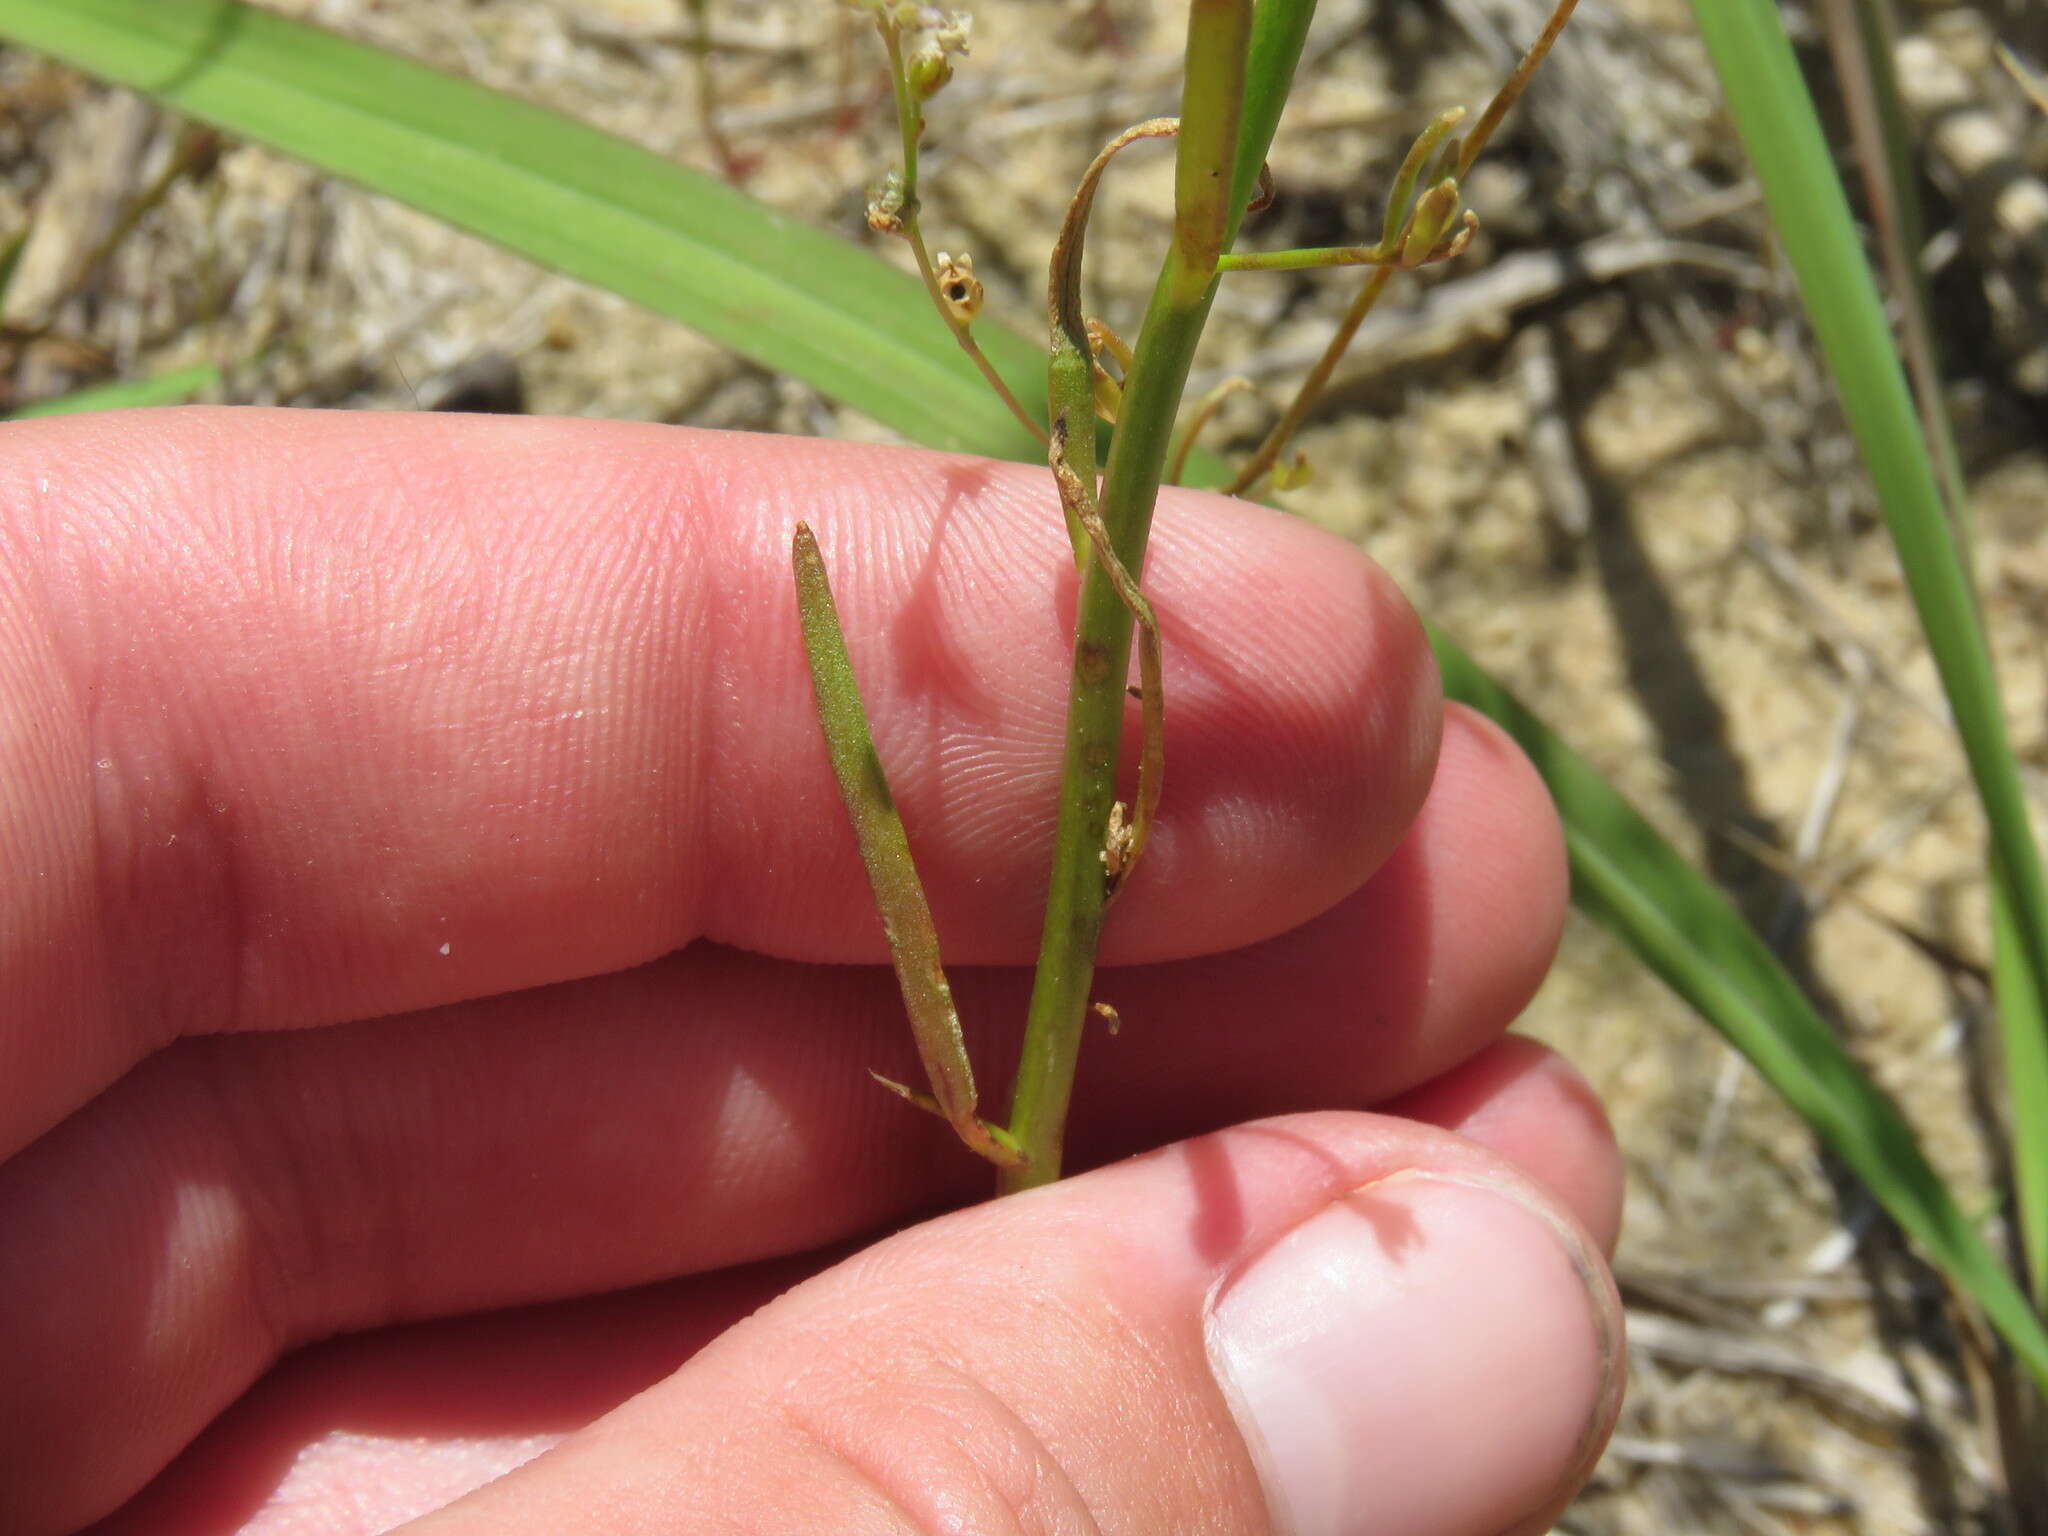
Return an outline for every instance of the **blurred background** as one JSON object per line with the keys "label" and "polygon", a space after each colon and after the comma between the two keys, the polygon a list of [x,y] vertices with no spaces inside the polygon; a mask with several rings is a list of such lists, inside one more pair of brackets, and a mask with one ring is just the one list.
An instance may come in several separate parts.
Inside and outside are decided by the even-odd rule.
{"label": "blurred background", "polygon": [[[1897,570],[1682,0],[1588,0],[1466,191],[1484,230],[1463,259],[1395,282],[1301,437],[1313,478],[1277,499],[1368,549],[1441,622],[1734,892],[1966,1191],[1994,1176],[1981,822]],[[1979,1350],[1953,1326],[1941,1283],[1730,1051],[1605,935],[1575,916],[1560,964],[1523,1027],[1571,1053],[1607,1098],[1632,1179],[1619,1272],[1632,1317],[1632,1391],[1617,1441],[1562,1530],[1578,1532],[1990,1532],[2035,1529],[2003,1502]],[[29,230],[0,318],[0,409],[100,382],[213,364],[216,399],[303,407],[552,412],[881,439],[885,428],[660,319],[256,147],[206,137],[140,99],[13,49],[0,52],[0,234]],[[273,8],[513,92],[653,147],[909,265],[861,216],[871,187],[893,163],[895,126],[871,31],[822,0],[265,0]],[[1993,52],[2048,59],[2048,7],[1905,4],[1896,64],[1916,129],[1937,323],[1976,516],[1975,560],[2029,791],[2048,798],[2048,122]],[[994,318],[1036,332],[1050,241],[1078,175],[1105,138],[1135,119],[1174,112],[1185,6],[1141,0],[977,0],[972,54],[929,111],[923,227],[935,248],[971,252]],[[1324,0],[1271,163],[1279,195],[1243,243],[1286,247],[1371,240],[1399,156],[1436,111],[1484,100],[1548,11],[1537,0]],[[1198,372],[1249,378],[1204,439],[1227,456],[1253,447],[1354,291],[1355,274],[1241,274],[1226,283]],[[1133,332],[1169,227],[1170,156],[1140,147],[1109,178],[1090,239],[1089,309]],[[1836,111],[1816,0],[1785,11],[1824,112]]]}

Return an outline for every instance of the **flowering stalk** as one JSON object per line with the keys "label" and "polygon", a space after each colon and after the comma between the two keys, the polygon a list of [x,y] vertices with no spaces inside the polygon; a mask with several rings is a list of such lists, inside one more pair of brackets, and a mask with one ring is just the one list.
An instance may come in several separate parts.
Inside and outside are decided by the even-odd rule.
{"label": "flowering stalk", "polygon": [[[946,1118],[969,1146],[998,1165],[1003,1191],[1021,1190],[1059,1177],[1079,1042],[1091,1011],[1116,1024],[1116,1009],[1091,997],[1104,913],[1145,847],[1163,785],[1163,644],[1159,620],[1140,587],[1153,510],[1163,480],[1178,477],[1195,437],[1226,391],[1213,392],[1175,429],[1194,354],[1222,273],[1364,263],[1374,268],[1338,339],[1235,488],[1265,477],[1359,321],[1396,270],[1450,259],[1466,249],[1477,221],[1461,204],[1461,180],[1575,3],[1562,0],[1540,40],[1464,141],[1451,136],[1463,113],[1444,113],[1417,138],[1395,179],[1379,240],[1370,245],[1238,256],[1227,253],[1245,209],[1271,197],[1263,157],[1308,29],[1312,0],[1190,0],[1181,117],[1143,122],[1118,135],[1087,169],[1055,243],[1048,279],[1050,433],[1041,430],[994,373],[969,334],[982,295],[968,258],[928,254],[917,222],[917,153],[925,99],[943,85],[965,43],[966,21],[951,12],[902,0],[856,0],[875,19],[888,55],[903,143],[903,165],[869,207],[870,225],[908,238],[936,309],[1006,402],[1043,439],[1075,552],[1080,584],[1057,828],[1034,986],[1006,1129],[980,1119],[965,1046],[902,825],[875,756],[815,541],[800,523],[794,553],[801,613],[825,737],[873,885],[932,1093],[887,1085]],[[1081,310],[1081,272],[1087,224],[1099,183],[1113,156],[1134,141],[1176,136],[1174,233],[1134,346]],[[1133,627],[1139,644],[1142,739],[1133,800],[1117,796]],[[1117,429],[1098,485],[1097,418]],[[1257,116],[1245,117],[1248,77],[1259,80]],[[914,31],[930,40],[906,58],[903,39]]]}

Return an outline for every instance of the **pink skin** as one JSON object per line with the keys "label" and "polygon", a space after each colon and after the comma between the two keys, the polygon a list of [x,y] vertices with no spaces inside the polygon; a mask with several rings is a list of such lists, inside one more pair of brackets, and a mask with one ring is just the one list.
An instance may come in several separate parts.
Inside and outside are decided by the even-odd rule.
{"label": "pink skin", "polygon": [[[1499,1036],[1548,966],[1565,901],[1559,834],[1531,770],[1489,724],[1443,705],[1418,624],[1383,576],[1347,547],[1261,509],[1179,494],[1165,500],[1147,583],[1168,634],[1169,796],[1153,851],[1113,915],[1101,988],[1128,1028],[1088,1043],[1074,1143],[1083,1164],[1292,1109],[1394,1109],[1204,1143],[888,1240],[854,1271],[827,1268],[835,1246],[980,1193],[987,1177],[942,1131],[866,1085],[864,1068],[905,1075],[913,1058],[811,712],[788,589],[787,532],[799,513],[820,530],[871,709],[991,1081],[1014,1050],[1056,775],[1072,563],[1043,471],[904,452],[588,423],[180,412],[9,426],[0,483],[0,985],[0,1211],[0,1319],[26,1319],[0,1382],[0,1527],[61,1532],[113,1508],[225,1416],[109,1530],[286,1529],[265,1501],[300,1455],[291,1531],[370,1531],[454,1497],[551,1440],[572,1437],[454,1528],[567,1530],[560,1512],[710,1468],[649,1530],[774,1521],[838,1486],[795,1444],[783,1475],[724,1480],[706,1460],[720,1420],[777,1400],[768,1376],[885,1302],[865,1370],[898,1360],[882,1340],[945,1340],[1052,1445],[1064,1479],[1149,1508],[1196,1495],[1262,1529],[1257,1481],[1182,1315],[1323,1199],[1405,1168],[1475,1169],[1610,1243],[1617,1163],[1598,1109],[1562,1064]],[[1215,1487],[1177,1488],[1185,1451],[1086,1430],[1113,1354],[1088,1333],[1029,1335],[1073,1354],[1064,1381],[1014,1381],[1004,1328],[969,1306],[1008,1256],[1174,1340],[1159,1387],[1219,1446]],[[1500,1495],[1554,1503],[1612,1408],[1599,1392],[1591,1420],[1528,1461],[1557,1483]],[[1222,1169],[1238,1176],[1233,1237],[1198,1241]],[[1561,1374],[1596,1358],[1603,1325],[1570,1329]],[[734,1319],[814,1271],[812,1282],[693,1360]],[[1115,1244],[1045,1238],[1061,1210]],[[688,1359],[677,1389],[606,1412]],[[287,1349],[338,1334],[289,1361],[234,1407]]]}

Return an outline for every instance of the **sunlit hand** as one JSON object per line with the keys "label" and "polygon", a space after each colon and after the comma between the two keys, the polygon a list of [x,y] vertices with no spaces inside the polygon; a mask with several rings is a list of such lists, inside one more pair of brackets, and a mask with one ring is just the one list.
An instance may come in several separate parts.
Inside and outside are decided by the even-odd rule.
{"label": "sunlit hand", "polygon": [[1443,703],[1418,623],[1384,577],[1344,544],[1259,507],[1170,493],[1145,579],[1166,635],[1168,793],[1151,852],[1112,912],[1098,990],[1125,1022],[1086,1046],[1070,1149],[1077,1168],[1164,1147],[1023,1197],[932,1215],[985,1194],[990,1170],[867,1078],[916,1070],[880,935],[819,737],[789,590],[788,535],[799,515],[820,530],[878,737],[931,893],[985,1086],[1000,1090],[1022,1016],[1055,800],[1075,572],[1046,471],[885,449],[583,422],[197,411],[13,424],[0,444],[0,1530],[46,1536],[110,1515],[106,1531],[372,1533],[417,1516],[434,1533],[1095,1531],[1483,1536],[1541,1528],[1590,1466],[1615,1412],[1619,1316],[1599,1255],[1616,1222],[1618,1163],[1597,1107],[1568,1067],[1502,1034],[1550,962],[1565,899],[1558,827],[1532,771],[1490,726]]}

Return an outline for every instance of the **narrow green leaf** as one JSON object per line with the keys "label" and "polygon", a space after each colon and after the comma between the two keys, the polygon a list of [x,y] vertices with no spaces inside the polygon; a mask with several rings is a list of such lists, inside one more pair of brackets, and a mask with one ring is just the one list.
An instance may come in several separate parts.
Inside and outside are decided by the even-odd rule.
{"label": "narrow green leaf", "polygon": [[91,411],[183,404],[204,393],[219,388],[222,382],[219,370],[209,363],[174,371],[150,378],[104,384],[24,406],[13,412],[9,419],[25,419]]}
{"label": "narrow green leaf", "polygon": [[[870,881],[920,1056],[933,1090],[933,1105],[969,1147],[1005,1168],[1020,1162],[1014,1142],[978,1117],[976,1089],[953,996],[941,963],[938,937],[902,822],[876,751],[820,551],[812,529],[799,520],[793,533],[792,560],[802,632],[827,751]],[[919,1096],[885,1079],[886,1084],[910,1099]]]}
{"label": "narrow green leaf", "polygon": [[2048,1207],[2048,1014],[2044,1014],[2039,993],[2032,987],[2003,888],[1994,884],[1992,896],[1993,954],[1993,986],[2005,1055],[2012,1166],[2023,1272],[2037,1311],[2048,1316]]}
{"label": "narrow green leaf", "polygon": [[[2045,1070],[2048,1041],[2014,1039],[2016,1029],[2037,1029],[2048,1011],[2048,877],[2044,877],[1973,588],[1945,510],[1937,475],[1877,287],[1819,122],[1773,0],[1694,0],[1695,14],[1758,177],[1886,521],[1949,703],[1991,833],[1991,878],[2000,911],[1999,999],[2014,1097],[2036,1105],[2048,1099],[2048,1079],[2021,1084],[2019,1075]],[[2031,1250],[2048,1250],[2048,1160],[2020,1171],[2021,1220]],[[2032,1134],[2017,1139],[2016,1156],[2048,1159],[2048,1139]]]}
{"label": "narrow green leaf", "polygon": [[25,225],[0,245],[0,307],[4,307],[5,301],[16,275],[32,229],[31,225]]}
{"label": "narrow green leaf", "polygon": [[1576,902],[1621,935],[1664,980],[1722,1032],[1870,1187],[1896,1221],[1978,1302],[2044,1388],[2048,1388],[2048,1332],[1922,1152],[1910,1126],[1846,1051],[1763,941],[1725,898],[1584,761],[1441,632],[1431,633],[1449,694],[1483,710],[1512,733],[1544,776],[1564,819]]}
{"label": "narrow green leaf", "polygon": [[[1882,0],[1828,0],[1823,9],[1849,130],[1864,181],[1885,276],[1897,308],[1900,349],[1953,537],[1967,570],[1971,547],[1967,489],[1952,421],[1946,408],[1935,319],[1920,253],[1925,234],[1918,196],[1918,159],[1895,67],[1893,22]],[[1994,996],[2005,1058],[2014,1191],[2023,1273],[2038,1311],[2048,1308],[2048,1020],[1996,862],[1991,870],[1994,955]]]}
{"label": "narrow green leaf", "polygon": [[[1031,457],[1036,448],[955,348],[926,345],[931,319],[917,284],[837,236],[768,210],[722,182],[559,114],[235,0],[0,0],[0,34],[147,93],[184,114],[276,148],[423,209],[569,275],[603,286],[852,404],[892,427],[941,446]],[[1039,377],[1043,354],[1021,337],[984,321],[976,335],[1012,385]]]}

